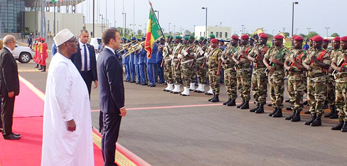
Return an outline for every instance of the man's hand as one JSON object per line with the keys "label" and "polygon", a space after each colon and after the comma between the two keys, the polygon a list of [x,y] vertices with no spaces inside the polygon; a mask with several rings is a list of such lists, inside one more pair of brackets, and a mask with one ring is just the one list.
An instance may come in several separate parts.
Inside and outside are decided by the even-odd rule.
{"label": "man's hand", "polygon": [[8,92],[8,96],[9,98],[13,98],[14,96],[14,91],[10,92]]}
{"label": "man's hand", "polygon": [[120,108],[120,114],[118,115],[122,116],[126,116],[127,113],[126,108],[122,107],[124,108]]}
{"label": "man's hand", "polygon": [[267,66],[267,68],[269,71],[273,71],[275,69],[271,66]]}
{"label": "man's hand", "polygon": [[74,120],[73,119],[69,121],[67,121],[67,130],[72,132],[76,130],[76,125]]}
{"label": "man's hand", "polygon": [[95,90],[98,86],[98,80],[95,80],[94,83],[94,88]]}
{"label": "man's hand", "polygon": [[220,76],[220,71],[217,71],[216,75],[219,76]]}
{"label": "man's hand", "polygon": [[278,64],[276,63],[278,62],[276,58],[272,58],[271,57],[270,62]]}

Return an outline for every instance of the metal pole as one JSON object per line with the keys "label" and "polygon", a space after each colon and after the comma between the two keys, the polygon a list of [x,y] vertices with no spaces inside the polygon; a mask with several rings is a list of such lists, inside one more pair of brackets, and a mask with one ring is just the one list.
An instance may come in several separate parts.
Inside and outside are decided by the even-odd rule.
{"label": "metal pole", "polygon": [[169,23],[169,27],[168,30],[169,30],[168,34],[170,34],[170,24],[172,23]]}
{"label": "metal pole", "polygon": [[54,2],[54,16],[53,29],[53,34],[55,37],[56,31],[56,2]]}
{"label": "metal pole", "polygon": [[95,0],[93,0],[93,25],[92,30],[93,28],[92,32],[93,32],[92,36],[94,39],[95,35]]}
{"label": "metal pole", "polygon": [[293,36],[294,22],[294,6],[295,2],[293,2],[292,5],[292,36]]}
{"label": "metal pole", "polygon": [[208,35],[207,34],[208,33],[207,30],[207,6],[206,8],[206,26],[205,24],[206,28],[205,26],[206,30],[205,28],[206,34],[205,38],[206,36],[206,39]]}

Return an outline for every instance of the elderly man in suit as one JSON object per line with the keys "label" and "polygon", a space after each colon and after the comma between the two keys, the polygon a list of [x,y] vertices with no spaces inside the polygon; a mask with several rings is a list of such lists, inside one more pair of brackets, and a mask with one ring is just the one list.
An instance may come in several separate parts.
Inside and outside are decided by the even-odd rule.
{"label": "elderly man in suit", "polygon": [[19,91],[20,91],[19,87],[18,68],[12,53],[16,45],[16,41],[15,37],[11,35],[6,35],[3,41],[4,47],[0,52],[0,88],[2,107],[1,115],[3,131],[2,131],[4,139],[11,140],[17,140],[21,138],[21,134],[16,134],[12,132],[13,118],[15,96],[19,95]]}
{"label": "elderly man in suit", "polygon": [[101,144],[103,156],[105,162],[105,166],[112,166],[116,165],[114,159],[115,161],[115,144],[118,138],[121,120],[122,116],[125,116],[127,111],[124,106],[125,100],[124,94],[123,75],[123,71],[121,63],[117,57],[115,50],[119,48],[121,41],[120,35],[119,31],[115,28],[109,28],[104,32],[102,37],[105,47],[98,57],[98,62],[97,67],[98,73],[98,78],[100,85],[99,89],[100,93],[100,109],[103,113],[103,119],[104,125],[102,139],[102,144]]}
{"label": "elderly man in suit", "polygon": [[96,61],[95,50],[93,46],[87,43],[89,39],[89,33],[86,29],[82,29],[80,34],[79,36],[79,40],[78,51],[74,54],[71,57],[72,62],[74,63],[80,73],[86,84],[90,95],[91,91],[91,85],[94,80],[94,88],[97,88],[98,84],[96,66]]}

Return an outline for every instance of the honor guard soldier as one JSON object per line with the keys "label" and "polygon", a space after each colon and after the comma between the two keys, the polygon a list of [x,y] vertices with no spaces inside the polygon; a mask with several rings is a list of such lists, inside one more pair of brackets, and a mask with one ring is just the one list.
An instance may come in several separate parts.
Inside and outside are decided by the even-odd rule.
{"label": "honor guard soldier", "polygon": [[197,71],[198,87],[196,90],[196,92],[201,93],[205,93],[205,86],[207,82],[207,72],[206,68],[203,68],[204,61],[205,57],[205,54],[207,54],[207,48],[206,41],[207,41],[204,37],[200,37],[199,44],[199,45],[196,50],[196,59]]}
{"label": "honor guard soldier", "polygon": [[255,102],[256,100],[257,107],[250,110],[250,112],[260,113],[264,113],[264,104],[266,103],[267,91],[267,82],[268,82],[265,70],[266,70],[266,67],[263,62],[264,56],[269,48],[267,45],[267,41],[268,37],[265,33],[260,33],[259,36],[259,40],[252,49],[248,56],[248,60],[249,58],[253,63],[252,84],[252,90],[254,93],[253,98],[254,96]]}
{"label": "honor guard soldier", "polygon": [[190,39],[189,36],[185,36],[184,39],[183,44],[183,48],[178,56],[180,64],[179,62],[179,64],[181,69],[181,73],[184,90],[181,94],[183,96],[189,96],[190,94],[189,88],[191,83],[192,81],[193,83],[192,77],[195,73],[193,72],[195,71],[192,66],[194,61],[194,55],[193,46],[195,45],[191,45],[189,42]]}
{"label": "honor guard soldier", "polygon": [[267,52],[264,57],[263,61],[267,68],[271,98],[272,102],[272,107],[274,107],[274,111],[273,112],[269,114],[269,116],[276,117],[282,117],[283,100],[284,84],[284,75],[285,77],[284,68],[284,61],[286,57],[289,53],[285,47],[283,45],[283,39],[284,37],[280,35],[276,35],[275,37],[274,35],[274,47],[271,47]]}
{"label": "honor guard soldier", "polygon": [[234,62],[237,64],[237,76],[238,86],[242,100],[241,104],[237,106],[237,108],[246,109],[250,108],[249,107],[250,94],[251,82],[251,66],[249,58],[248,60],[248,55],[250,52],[252,48],[249,44],[249,36],[245,34],[241,36],[241,43],[233,57]]}
{"label": "honor guard soldier", "polygon": [[311,119],[304,124],[306,125],[317,126],[321,126],[321,117],[324,111],[324,103],[326,99],[327,85],[326,86],[327,80],[327,71],[329,68],[331,62],[326,50],[322,50],[322,44],[323,38],[317,35],[312,38],[314,50],[310,51],[308,55],[303,64],[308,71],[308,84],[307,86],[308,100],[310,104]]}
{"label": "honor guard soldier", "polygon": [[178,56],[181,52],[184,47],[182,44],[182,37],[180,36],[176,36],[175,39],[176,46],[174,47],[173,52],[171,56],[171,68],[173,75],[174,88],[172,92],[172,93],[177,94],[181,93],[180,92],[181,78],[181,72],[179,66],[179,61]]}
{"label": "honor guard soldier", "polygon": [[293,103],[292,108],[293,114],[285,118],[285,120],[290,120],[294,122],[300,121],[300,112],[301,112],[303,108],[303,103],[302,105],[304,92],[306,86],[305,73],[306,68],[302,65],[303,61],[306,57],[306,51],[302,48],[303,42],[303,38],[299,36],[295,36],[294,38],[293,36],[293,49],[292,47],[289,57],[288,55],[284,64],[285,68],[288,72],[288,89],[287,87],[288,92],[291,92],[290,99],[290,103]]}
{"label": "honor guard soldier", "polygon": [[210,102],[219,102],[220,84],[220,78],[221,60],[221,56],[222,52],[220,48],[218,46],[218,40],[216,39],[211,39],[211,47],[212,49],[209,54],[208,59],[208,73],[210,86],[212,87],[213,93],[213,98],[209,99]]}
{"label": "honor guard soldier", "polygon": [[342,50],[335,53],[334,59],[332,59],[332,63],[331,65],[334,70],[335,70],[334,75],[334,76],[336,83],[336,106],[339,113],[339,122],[337,126],[332,127],[332,130],[340,130],[343,132],[347,132],[347,109],[346,105],[347,101],[347,93],[346,89],[347,85],[347,36],[343,36],[345,37],[341,37],[341,46]]}
{"label": "honor guard soldier", "polygon": [[173,37],[170,34],[167,38],[167,42],[165,44],[163,48],[162,46],[163,58],[163,63],[160,65],[164,67],[164,77],[166,81],[167,85],[167,87],[163,90],[170,93],[173,89],[173,79],[171,67],[171,60],[170,56],[172,53],[172,49],[174,46],[172,42]]}
{"label": "honor guard soldier", "polygon": [[235,106],[236,104],[235,99],[236,101],[237,95],[237,83],[236,68],[235,70],[236,64],[232,59],[238,48],[238,42],[239,38],[237,35],[233,35],[231,38],[230,44],[227,46],[221,57],[222,65],[222,66],[224,70],[224,81],[227,93],[228,99],[223,105],[231,106]]}

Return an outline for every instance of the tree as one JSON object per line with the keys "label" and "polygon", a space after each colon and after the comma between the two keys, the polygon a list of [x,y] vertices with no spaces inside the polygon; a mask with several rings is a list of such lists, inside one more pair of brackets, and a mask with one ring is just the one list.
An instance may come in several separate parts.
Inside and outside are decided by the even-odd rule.
{"label": "tree", "polygon": [[191,32],[189,30],[185,30],[184,35],[191,35]]}
{"label": "tree", "polygon": [[307,38],[311,38],[316,35],[320,35],[316,32],[315,31],[311,31],[307,36]]}
{"label": "tree", "polygon": [[139,29],[137,32],[137,36],[142,36],[143,35],[142,30]]}
{"label": "tree", "polygon": [[288,32],[284,32],[285,36],[288,37],[290,36],[290,33]]}
{"label": "tree", "polygon": [[307,35],[301,33],[301,34],[298,35],[302,37],[304,38],[307,38]]}
{"label": "tree", "polygon": [[334,33],[330,36],[333,37],[340,36],[338,33]]}

